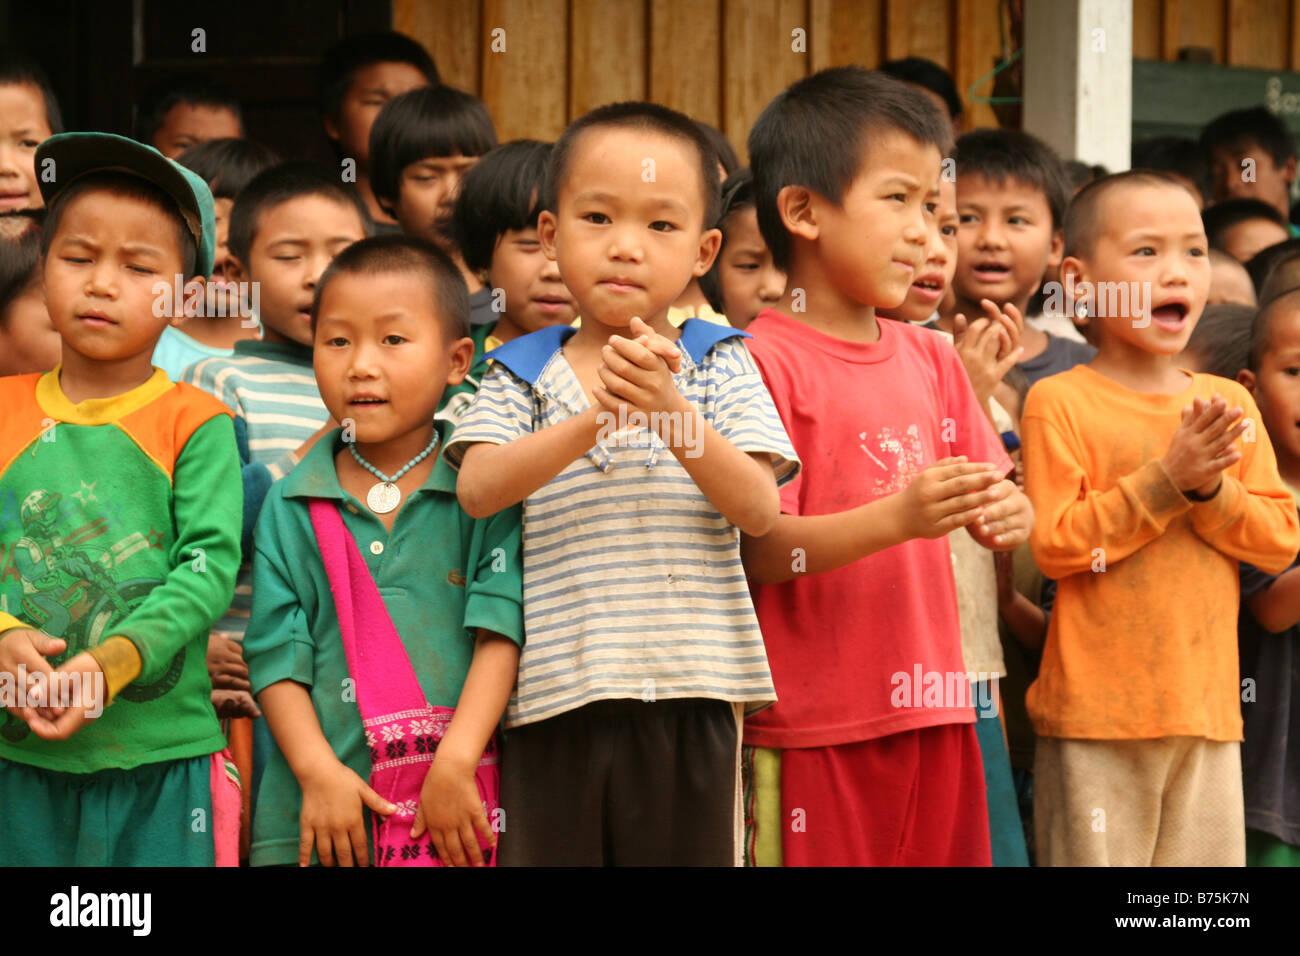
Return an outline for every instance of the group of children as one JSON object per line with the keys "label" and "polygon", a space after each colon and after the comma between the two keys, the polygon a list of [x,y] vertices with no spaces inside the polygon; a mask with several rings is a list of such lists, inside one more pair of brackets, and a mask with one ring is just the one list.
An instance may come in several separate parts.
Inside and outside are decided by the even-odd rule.
{"label": "group of children", "polygon": [[[953,138],[953,120],[903,67],[827,69],[794,83],[768,105],[750,131],[745,169],[717,132],[663,106],[635,101],[599,107],[573,122],[554,143],[498,141],[484,104],[445,85],[418,44],[388,34],[348,40],[324,59],[324,129],[358,171],[357,182],[242,140],[238,108],[212,91],[155,97],[134,139],[62,131],[47,83],[30,63],[1,63],[0,162],[31,200],[1,218],[0,335],[6,342],[0,480],[0,805],[25,807],[0,834],[6,864],[373,865],[1233,865],[1300,861],[1300,819],[1287,734],[1298,635],[1300,291],[1284,289],[1258,313],[1240,382],[1181,368],[1214,282],[1200,199],[1177,176],[1146,170],[1096,177],[1071,198],[1064,165],[1029,133],[981,129]],[[197,314],[158,286],[201,290]]]}

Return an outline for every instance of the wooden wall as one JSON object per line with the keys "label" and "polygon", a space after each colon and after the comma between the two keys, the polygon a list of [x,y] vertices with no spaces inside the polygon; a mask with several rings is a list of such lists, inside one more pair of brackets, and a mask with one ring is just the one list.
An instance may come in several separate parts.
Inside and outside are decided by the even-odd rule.
{"label": "wooden wall", "polygon": [[[970,85],[993,69],[1000,55],[999,0],[393,0],[394,28],[421,41],[434,57],[446,82],[480,95],[488,105],[502,140],[525,136],[554,140],[569,120],[598,105],[623,99],[651,99],[722,128],[743,158],[748,129],[767,101],[793,80],[826,67],[852,63],[873,67],[885,60],[910,55],[927,56],[951,70],[966,101],[967,125],[996,125],[991,109],[968,98]],[[985,83],[979,95],[991,96],[991,84]]]}
{"label": "wooden wall", "polygon": [[[1000,61],[1005,25],[1004,0],[393,0],[393,27],[421,41],[434,56],[447,81],[485,98],[503,140],[523,136],[553,139],[570,119],[599,104],[630,98],[649,98],[721,127],[743,157],[748,128],[769,99],[796,78],[829,66],[854,62],[871,68],[884,60],[911,55],[927,56],[952,71],[966,105],[967,127],[997,124],[989,104],[971,101],[970,88]],[[1176,60],[1181,47],[1210,48],[1217,64],[1300,71],[1300,0],[1133,0],[1134,58]],[[795,29],[804,30],[803,52],[792,50]],[[991,82],[978,88],[976,96],[991,96]]]}
{"label": "wooden wall", "polygon": [[1133,54],[1136,59],[1177,60],[1179,48],[1193,46],[1212,50],[1215,64],[1266,69],[1300,71],[1300,0],[1133,0]]}

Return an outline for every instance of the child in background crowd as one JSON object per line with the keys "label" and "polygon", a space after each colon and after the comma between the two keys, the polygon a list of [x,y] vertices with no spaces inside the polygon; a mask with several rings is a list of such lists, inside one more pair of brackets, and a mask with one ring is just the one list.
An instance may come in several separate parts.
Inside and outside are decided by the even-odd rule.
{"label": "child in background crowd", "polygon": [[413,90],[390,100],[377,115],[370,136],[371,187],[380,205],[395,218],[404,234],[434,242],[456,261],[471,293],[471,324],[495,323],[497,317],[492,308],[492,293],[475,271],[467,267],[452,235],[451,221],[462,176],[483,156],[498,145],[492,119],[481,99],[450,87],[438,86]]}
{"label": "child in background crowd", "polygon": [[15,211],[0,214],[0,376],[51,370],[59,363],[62,345],[60,336],[50,320],[43,293],[40,264],[41,226],[43,215],[38,211]]}
{"label": "child in background crowd", "polygon": [[167,327],[152,360],[174,380],[179,379],[187,367],[209,357],[232,355],[235,342],[258,336],[257,321],[250,311],[253,303],[241,297],[239,286],[229,281],[232,261],[228,245],[229,220],[235,197],[255,176],[280,162],[271,150],[250,140],[225,138],[208,140],[186,150],[176,161],[206,180],[214,196],[217,247],[212,274],[203,291],[198,310],[178,327]]}
{"label": "child in background crowd", "polygon": [[[1254,866],[1300,866],[1300,687],[1300,559],[1276,576],[1244,562],[1241,566],[1242,613],[1240,623],[1241,677],[1253,681],[1252,694],[1243,696],[1244,738],[1242,745],[1247,864]],[[1239,371],[1238,380],[1251,392],[1276,453],[1280,475],[1300,505],[1300,380],[1295,373],[1300,363],[1300,291],[1278,297],[1261,310],[1250,335],[1246,367]]]}
{"label": "child in background crowd", "polygon": [[[1067,199],[1060,161],[1048,145],[1022,131],[981,129],[959,137],[954,154],[957,174],[958,236],[958,262],[953,284],[956,294],[953,311],[969,317],[983,313],[982,299],[1012,306],[1023,316],[1034,293],[1038,290],[1049,267],[1061,259],[1062,225]],[[1095,351],[1086,344],[1055,336],[1025,322],[1020,339],[1021,354],[1019,364],[1031,383],[1089,360]]]}
{"label": "child in background crowd", "polygon": [[378,202],[371,185],[370,136],[373,123],[384,105],[391,99],[413,89],[440,85],[440,77],[434,62],[421,44],[402,34],[390,31],[345,37],[323,54],[319,73],[320,109],[324,130],[340,162],[354,164],[355,188],[372,223],[371,231],[379,234],[398,231],[395,224]]}
{"label": "child in background crowd", "polygon": [[37,181],[34,158],[36,148],[47,138],[62,131],[62,120],[57,101],[44,71],[31,59],[0,47],[0,212],[41,207],[44,203]]}
{"label": "child in background crowd", "polygon": [[239,138],[243,136],[242,112],[238,99],[222,84],[204,75],[177,75],[163,78],[149,88],[135,107],[136,140],[153,146],[169,158],[176,159],[189,148],[205,141],[223,138]]}
{"label": "child in background crowd", "polygon": [[488,289],[499,298],[496,323],[471,326],[475,350],[472,364],[462,383],[446,387],[439,416],[456,423],[468,407],[486,370],[485,353],[524,335],[552,325],[570,324],[576,316],[576,303],[562,281],[555,261],[542,252],[536,224],[544,199],[545,180],[552,145],[536,141],[520,139],[492,150],[465,175],[454,210],[451,231],[468,271],[486,276]]}
{"label": "child in background crowd", "polygon": [[747,167],[736,171],[722,186],[722,209],[720,223],[722,245],[712,267],[699,281],[712,309],[733,327],[745,330],[758,312],[779,300],[785,289],[785,274],[773,264],[771,254],[759,231],[753,195],[753,175]]}

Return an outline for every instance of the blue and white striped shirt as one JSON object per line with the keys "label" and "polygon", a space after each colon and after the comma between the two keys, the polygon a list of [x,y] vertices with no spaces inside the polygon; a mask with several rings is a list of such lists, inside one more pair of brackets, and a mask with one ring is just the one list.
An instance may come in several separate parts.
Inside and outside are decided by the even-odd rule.
{"label": "blue and white striped shirt", "polygon": [[[657,434],[630,426],[610,433],[524,501],[523,562],[525,637],[517,684],[506,713],[507,728],[537,721],[604,699],[710,698],[745,703],[752,711],[775,701],[775,690],[741,562],[739,530],[717,511]],[[443,453],[457,467],[468,445],[481,442],[503,444],[582,412],[590,405],[560,346],[573,329],[553,326],[499,348],[473,402]],[[770,455],[780,485],[793,478],[800,465],[764,384],[743,342],[744,333],[692,319],[681,330],[682,371],[674,377],[679,391],[721,435],[742,451]],[[679,433],[689,448],[691,435]]]}

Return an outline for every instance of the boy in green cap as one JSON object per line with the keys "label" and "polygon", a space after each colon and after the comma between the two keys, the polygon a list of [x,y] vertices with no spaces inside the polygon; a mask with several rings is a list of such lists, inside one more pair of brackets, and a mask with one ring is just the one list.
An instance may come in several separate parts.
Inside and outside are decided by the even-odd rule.
{"label": "boy in green cap", "polygon": [[209,865],[235,862],[238,830],[239,786],[228,772],[204,661],[208,630],[230,601],[239,558],[242,489],[232,418],[222,403],[191,386],[173,384],[150,360],[162,331],[184,314],[167,288],[210,273],[214,249],[213,198],[202,180],[147,146],[110,134],[76,133],[50,137],[35,153],[41,191],[49,209],[42,241],[42,273],[50,318],[62,339],[62,362],[53,372],[0,378],[0,654],[0,805],[13,809],[0,832],[0,860],[9,865]]}

